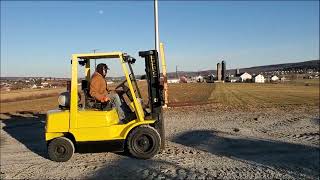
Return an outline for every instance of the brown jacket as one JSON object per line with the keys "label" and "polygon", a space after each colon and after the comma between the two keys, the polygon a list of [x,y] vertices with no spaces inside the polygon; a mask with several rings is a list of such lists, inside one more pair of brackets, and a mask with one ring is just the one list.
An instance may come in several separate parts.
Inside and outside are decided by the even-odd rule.
{"label": "brown jacket", "polygon": [[105,80],[102,75],[97,72],[95,72],[92,76],[90,84],[90,91],[89,91],[91,96],[100,101],[102,101],[104,97],[108,94],[106,81]]}

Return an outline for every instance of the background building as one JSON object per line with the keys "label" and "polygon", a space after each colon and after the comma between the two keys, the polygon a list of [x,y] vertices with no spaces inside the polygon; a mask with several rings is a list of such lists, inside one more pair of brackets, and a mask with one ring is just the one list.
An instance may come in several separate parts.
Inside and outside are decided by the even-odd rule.
{"label": "background building", "polygon": [[204,80],[203,76],[200,75],[196,77],[196,81],[199,82],[204,82]]}
{"label": "background building", "polygon": [[271,77],[271,81],[278,81],[279,80],[278,76],[275,75]]}
{"label": "background building", "polygon": [[256,83],[264,83],[265,81],[265,79],[263,75],[259,74],[257,75],[253,78],[253,81]]}
{"label": "background building", "polygon": [[222,67],[220,63],[217,63],[217,80],[220,81],[222,80]]}
{"label": "background building", "polygon": [[235,76],[240,76],[240,72],[239,69],[236,69]]}
{"label": "background building", "polygon": [[222,73],[221,71],[222,77],[222,81],[226,81],[226,62],[224,61],[221,62],[222,66]]}
{"label": "background building", "polygon": [[241,74],[240,77],[241,82],[251,81],[252,77],[249,73],[245,72]]}

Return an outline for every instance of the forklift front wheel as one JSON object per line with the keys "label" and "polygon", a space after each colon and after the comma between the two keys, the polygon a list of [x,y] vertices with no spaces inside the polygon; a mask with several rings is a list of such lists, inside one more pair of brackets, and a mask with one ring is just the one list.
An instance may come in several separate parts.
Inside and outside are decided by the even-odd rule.
{"label": "forklift front wheel", "polygon": [[140,126],[136,128],[129,134],[127,141],[127,150],[128,148],[130,154],[137,158],[143,159],[147,159],[151,158],[155,155],[158,154],[159,150],[160,150],[161,138],[157,130],[150,126]]}
{"label": "forklift front wheel", "polygon": [[73,142],[69,139],[65,137],[59,137],[54,139],[49,143],[48,148],[48,154],[50,159],[57,162],[65,162],[69,160],[71,158],[74,153],[75,149]]}

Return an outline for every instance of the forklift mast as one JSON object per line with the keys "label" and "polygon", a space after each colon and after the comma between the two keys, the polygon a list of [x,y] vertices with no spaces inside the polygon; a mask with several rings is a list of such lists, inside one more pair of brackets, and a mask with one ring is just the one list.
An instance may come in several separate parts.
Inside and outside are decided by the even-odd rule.
{"label": "forklift mast", "polygon": [[144,58],[145,58],[145,68],[147,81],[148,85],[149,101],[149,106],[151,110],[152,118],[156,118],[159,113],[161,112],[162,106],[162,94],[161,96],[162,89],[160,83],[160,77],[159,62],[157,52],[156,50],[151,50],[147,51],[140,51],[138,55]]}
{"label": "forklift mast", "polygon": [[147,77],[149,100],[148,98],[149,103],[149,107],[151,111],[152,118],[156,120],[155,127],[158,131],[160,135],[162,140],[161,143],[161,148],[163,151],[165,144],[165,139],[164,122],[162,110],[162,106],[164,102],[162,92],[163,94],[163,87],[160,83],[160,72],[158,54],[156,50],[150,50],[148,51],[141,51],[139,52],[139,56],[145,59],[145,63],[146,79]]}

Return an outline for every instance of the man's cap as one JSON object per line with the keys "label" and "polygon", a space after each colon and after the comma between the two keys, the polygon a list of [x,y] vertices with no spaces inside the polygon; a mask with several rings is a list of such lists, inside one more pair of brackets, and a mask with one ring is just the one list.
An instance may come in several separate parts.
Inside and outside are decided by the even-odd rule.
{"label": "man's cap", "polygon": [[103,63],[101,63],[97,65],[97,69],[101,69],[100,68],[102,69],[104,66],[108,71],[109,69],[109,67],[105,64]]}

